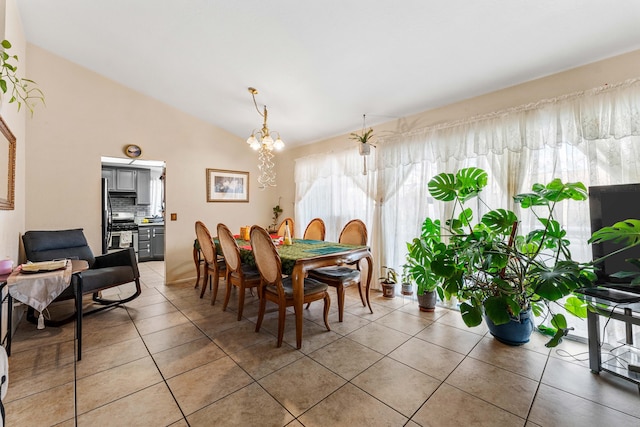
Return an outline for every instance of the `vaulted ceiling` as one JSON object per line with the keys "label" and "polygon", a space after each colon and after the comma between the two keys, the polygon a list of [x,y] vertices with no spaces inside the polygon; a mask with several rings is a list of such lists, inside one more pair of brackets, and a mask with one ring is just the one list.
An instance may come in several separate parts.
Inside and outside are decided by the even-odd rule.
{"label": "vaulted ceiling", "polygon": [[455,102],[640,48],[640,1],[623,0],[339,0],[317,1],[283,0],[17,0],[28,41],[69,60],[244,138],[262,123],[246,87],[258,88],[257,103],[268,105],[270,129],[279,131],[286,143],[293,145],[308,143],[360,129],[364,113],[369,126]]}

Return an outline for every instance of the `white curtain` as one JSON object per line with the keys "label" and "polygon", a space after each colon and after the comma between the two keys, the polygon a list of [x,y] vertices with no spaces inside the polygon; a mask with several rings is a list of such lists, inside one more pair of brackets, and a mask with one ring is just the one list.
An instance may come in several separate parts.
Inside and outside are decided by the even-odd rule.
{"label": "white curtain", "polygon": [[[329,153],[297,160],[295,166],[297,231],[301,233],[310,219],[320,215],[328,224],[327,240],[335,240],[342,224],[353,218],[363,218],[370,231],[370,242],[377,268],[384,264],[401,269],[406,253],[406,242],[418,235],[422,221],[427,216],[448,219],[442,203],[436,203],[429,197],[426,184],[435,175],[442,172],[453,172],[463,167],[476,166],[484,169],[490,174],[489,187],[483,193],[483,200],[492,208],[506,207],[514,210],[512,195],[530,190],[533,183],[546,183],[557,177],[565,181],[582,181],[586,186],[640,182],[640,78],[627,82],[563,96],[460,121],[411,131],[377,140],[376,161],[366,176],[362,174],[362,161],[355,148],[347,152]],[[588,203],[566,203],[561,213],[572,243],[572,252],[575,259],[588,260],[592,256],[586,242],[590,234]]]}
{"label": "white curtain", "polygon": [[[295,212],[295,235],[301,237],[308,223],[314,218],[318,217],[324,220],[326,228],[326,241],[337,241],[341,230],[347,222],[353,219],[360,219],[366,224],[371,237],[371,225],[373,221],[374,199],[374,192],[376,176],[372,173],[363,174],[363,160],[356,147],[350,150],[301,158],[295,161],[295,181],[296,185]],[[370,161],[375,158],[375,154],[368,156]]]}

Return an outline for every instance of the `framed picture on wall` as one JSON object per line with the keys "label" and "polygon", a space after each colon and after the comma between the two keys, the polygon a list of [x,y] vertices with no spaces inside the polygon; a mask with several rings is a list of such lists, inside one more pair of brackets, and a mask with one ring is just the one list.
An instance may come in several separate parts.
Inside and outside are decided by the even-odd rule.
{"label": "framed picture on wall", "polygon": [[249,172],[214,169],[207,168],[206,171],[206,180],[207,202],[249,202]]}
{"label": "framed picture on wall", "polygon": [[14,210],[15,185],[15,173],[16,151],[16,138],[9,129],[5,121],[0,116],[0,205],[0,209],[5,210]]}

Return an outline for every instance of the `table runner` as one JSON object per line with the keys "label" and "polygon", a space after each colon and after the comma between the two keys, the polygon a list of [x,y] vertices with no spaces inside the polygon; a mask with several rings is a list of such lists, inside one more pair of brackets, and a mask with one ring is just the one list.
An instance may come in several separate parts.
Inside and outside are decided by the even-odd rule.
{"label": "table runner", "polygon": [[[286,275],[291,275],[294,267],[297,260],[316,256],[342,252],[367,247],[359,245],[349,245],[332,242],[298,239],[293,239],[293,244],[289,246],[281,245],[276,247],[281,259],[282,269],[282,273]],[[255,258],[250,246],[250,242],[242,240],[237,240],[240,249],[241,261],[255,267]]]}
{"label": "table runner", "polygon": [[[32,307],[40,313],[69,286],[71,280],[72,270],[72,263],[67,261],[65,268],[60,270],[31,274],[27,274],[21,273],[21,267],[16,268],[8,278],[7,281],[10,295],[17,300],[26,304]],[[39,322],[38,329],[42,329]]]}

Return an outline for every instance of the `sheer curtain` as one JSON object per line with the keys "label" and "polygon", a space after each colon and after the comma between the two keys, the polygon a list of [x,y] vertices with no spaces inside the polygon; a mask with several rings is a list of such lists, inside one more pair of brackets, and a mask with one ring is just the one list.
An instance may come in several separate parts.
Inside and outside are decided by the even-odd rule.
{"label": "sheer curtain", "polygon": [[[314,218],[318,217],[324,220],[326,228],[326,241],[337,241],[341,230],[347,222],[353,219],[360,219],[366,224],[371,237],[371,227],[373,223],[374,199],[374,192],[376,177],[374,173],[363,174],[363,161],[355,146],[354,149],[296,159],[294,170],[296,187],[295,212],[295,236],[302,236],[306,225]],[[375,159],[375,153],[368,157]]]}
{"label": "sheer curtain", "polygon": [[[640,78],[628,81],[537,102],[460,121],[416,130],[391,137],[377,139],[375,163],[367,175],[362,175],[362,161],[356,150],[324,154],[297,160],[295,165],[297,225],[303,229],[310,219],[319,215],[328,222],[327,240],[336,239],[340,228],[348,219],[359,218],[364,219],[370,231],[370,240],[376,268],[386,265],[401,269],[406,253],[406,242],[418,235],[425,216],[448,218],[441,203],[436,203],[429,197],[426,184],[436,174],[470,166],[482,167],[490,174],[489,187],[483,193],[483,199],[492,208],[506,207],[514,210],[512,196],[527,191],[537,182],[545,183],[557,177],[565,181],[582,181],[586,186],[640,182]],[[590,234],[589,203],[566,203],[561,213],[572,243],[572,255],[581,261],[591,259],[590,249],[586,242]]]}

